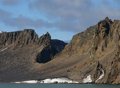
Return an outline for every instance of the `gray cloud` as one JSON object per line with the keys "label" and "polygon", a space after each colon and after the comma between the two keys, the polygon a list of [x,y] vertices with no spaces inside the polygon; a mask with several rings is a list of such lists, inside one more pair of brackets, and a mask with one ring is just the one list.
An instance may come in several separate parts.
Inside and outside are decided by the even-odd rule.
{"label": "gray cloud", "polygon": [[[43,19],[34,20],[34,19],[20,15],[16,17],[13,17],[11,13],[0,9],[0,18],[2,23],[11,27],[25,28],[27,27],[36,28],[36,29],[44,27],[47,28],[53,28],[53,27],[60,30],[65,31],[79,32],[86,29],[88,27],[95,24],[100,20],[105,18],[107,16],[113,19],[113,18],[118,19],[120,18],[120,8],[119,3],[120,5],[120,0],[30,0],[26,3],[29,3],[29,9],[31,13],[36,14],[38,13],[33,13],[33,10],[39,12],[40,14],[44,14],[46,18],[50,19],[48,20],[54,19],[52,20],[57,19],[55,22],[50,22],[52,23],[43,20]],[[26,0],[0,0],[6,5],[15,5],[20,3]],[[22,5],[21,3],[20,5]]]}
{"label": "gray cloud", "polygon": [[[80,17],[81,15],[79,10],[85,11],[84,10],[84,8],[87,8],[89,11],[91,4],[92,4],[90,0],[36,0],[35,2],[31,3],[31,4],[30,6],[41,12],[46,13],[49,15],[54,16],[52,17],[56,16],[65,18],[69,17],[67,18],[74,17]],[[77,13],[79,14],[76,14]]]}
{"label": "gray cloud", "polygon": [[1,9],[0,10],[0,21],[3,22],[8,19],[10,19],[8,18],[12,16],[13,15],[9,12],[5,11]]}
{"label": "gray cloud", "polygon": [[18,17],[14,17],[13,18],[12,13],[5,11],[1,9],[0,10],[0,17],[1,21],[0,22],[6,25],[11,27],[22,28],[33,28],[37,29],[40,28],[45,27],[48,28],[53,26],[49,23],[41,19],[34,20],[31,18],[30,18],[20,15]]}
{"label": "gray cloud", "polygon": [[58,18],[59,20],[53,24],[54,26],[62,30],[73,31],[80,31],[88,27],[88,26],[96,24],[99,20],[103,19],[107,16],[111,18],[120,18],[120,14],[119,9],[120,11],[120,6],[116,8],[115,5],[120,4],[119,0],[88,0],[36,0],[32,2],[31,1],[30,8],[31,8],[41,13],[41,12],[47,15],[48,18]]}

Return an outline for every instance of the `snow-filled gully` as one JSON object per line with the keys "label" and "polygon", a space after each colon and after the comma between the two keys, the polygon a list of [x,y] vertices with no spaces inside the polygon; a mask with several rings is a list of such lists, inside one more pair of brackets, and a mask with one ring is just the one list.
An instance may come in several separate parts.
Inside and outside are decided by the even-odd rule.
{"label": "snow-filled gully", "polygon": [[102,69],[101,68],[102,73],[99,77],[95,82],[97,82],[103,78],[105,74],[104,70]]}
{"label": "snow-filled gully", "polygon": [[0,52],[2,52],[8,49],[8,47],[5,48],[0,50]]}

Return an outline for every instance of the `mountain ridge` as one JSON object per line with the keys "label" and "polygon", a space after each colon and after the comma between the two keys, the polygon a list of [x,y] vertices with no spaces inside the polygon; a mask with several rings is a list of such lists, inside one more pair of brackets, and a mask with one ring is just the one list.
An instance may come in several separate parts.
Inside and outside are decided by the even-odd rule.
{"label": "mountain ridge", "polygon": [[[58,40],[53,40],[51,39],[51,35],[48,33],[45,34],[40,37],[36,34],[34,30],[30,29],[26,29],[22,31],[10,32],[4,32],[0,34],[0,69],[0,82],[8,82],[18,80],[23,80],[28,79],[35,78],[35,76],[37,76],[36,78],[40,75],[34,75],[39,72],[33,72],[36,71],[36,65],[38,65],[40,63],[42,63],[41,64],[49,61],[58,53],[63,49],[66,44],[62,41]],[[47,58],[44,58],[43,60],[43,53],[48,53]],[[38,60],[42,61],[40,62],[38,64]],[[56,43],[60,43],[62,45],[60,45]],[[53,45],[56,44],[56,46]],[[33,75],[33,77],[30,76]],[[39,55],[39,59],[38,57]]]}
{"label": "mountain ridge", "polygon": [[[95,83],[103,83],[116,84],[120,82],[119,79],[119,57],[119,28],[120,22],[119,20],[115,20],[113,21],[107,17],[103,20],[99,22],[98,23],[97,25],[89,27],[88,29],[83,32],[76,34],[78,35],[73,36],[73,38],[71,41],[58,56],[56,56],[53,62],[54,63],[61,64],[55,59],[58,59],[62,61],[63,66],[67,66],[65,70],[64,67],[60,66],[64,69],[63,72],[65,72],[64,76],[68,76],[71,79],[79,81],[81,83],[83,83],[83,79],[88,78],[86,77],[91,77],[92,82]],[[71,64],[68,66],[65,64]],[[58,65],[58,69],[60,68]],[[68,60],[68,61],[66,60],[67,58]],[[55,73],[50,73],[53,74]],[[63,58],[61,59],[59,58]],[[70,59],[70,63],[69,61]],[[103,75],[104,73],[104,77]],[[110,59],[107,59],[108,58]]]}

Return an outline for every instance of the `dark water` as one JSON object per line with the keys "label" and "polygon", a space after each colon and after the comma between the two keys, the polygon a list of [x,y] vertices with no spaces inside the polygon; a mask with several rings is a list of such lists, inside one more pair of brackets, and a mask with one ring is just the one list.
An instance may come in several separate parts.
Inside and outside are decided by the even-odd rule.
{"label": "dark water", "polygon": [[98,85],[94,84],[0,84],[0,88],[120,88],[120,85],[103,85],[105,84],[101,85],[103,84]]}

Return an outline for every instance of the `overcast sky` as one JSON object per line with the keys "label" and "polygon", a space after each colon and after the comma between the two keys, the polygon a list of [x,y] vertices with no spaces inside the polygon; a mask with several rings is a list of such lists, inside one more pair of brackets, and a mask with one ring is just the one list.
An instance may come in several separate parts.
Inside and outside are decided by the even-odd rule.
{"label": "overcast sky", "polygon": [[35,29],[36,32],[40,35],[41,35],[49,31],[53,39],[54,38],[55,38],[67,41],[71,39],[73,35],[80,32],[84,30],[90,26],[95,25],[98,21],[103,19],[107,16],[112,19],[120,19],[120,0],[0,0],[0,31],[10,31],[21,30],[26,28]]}

